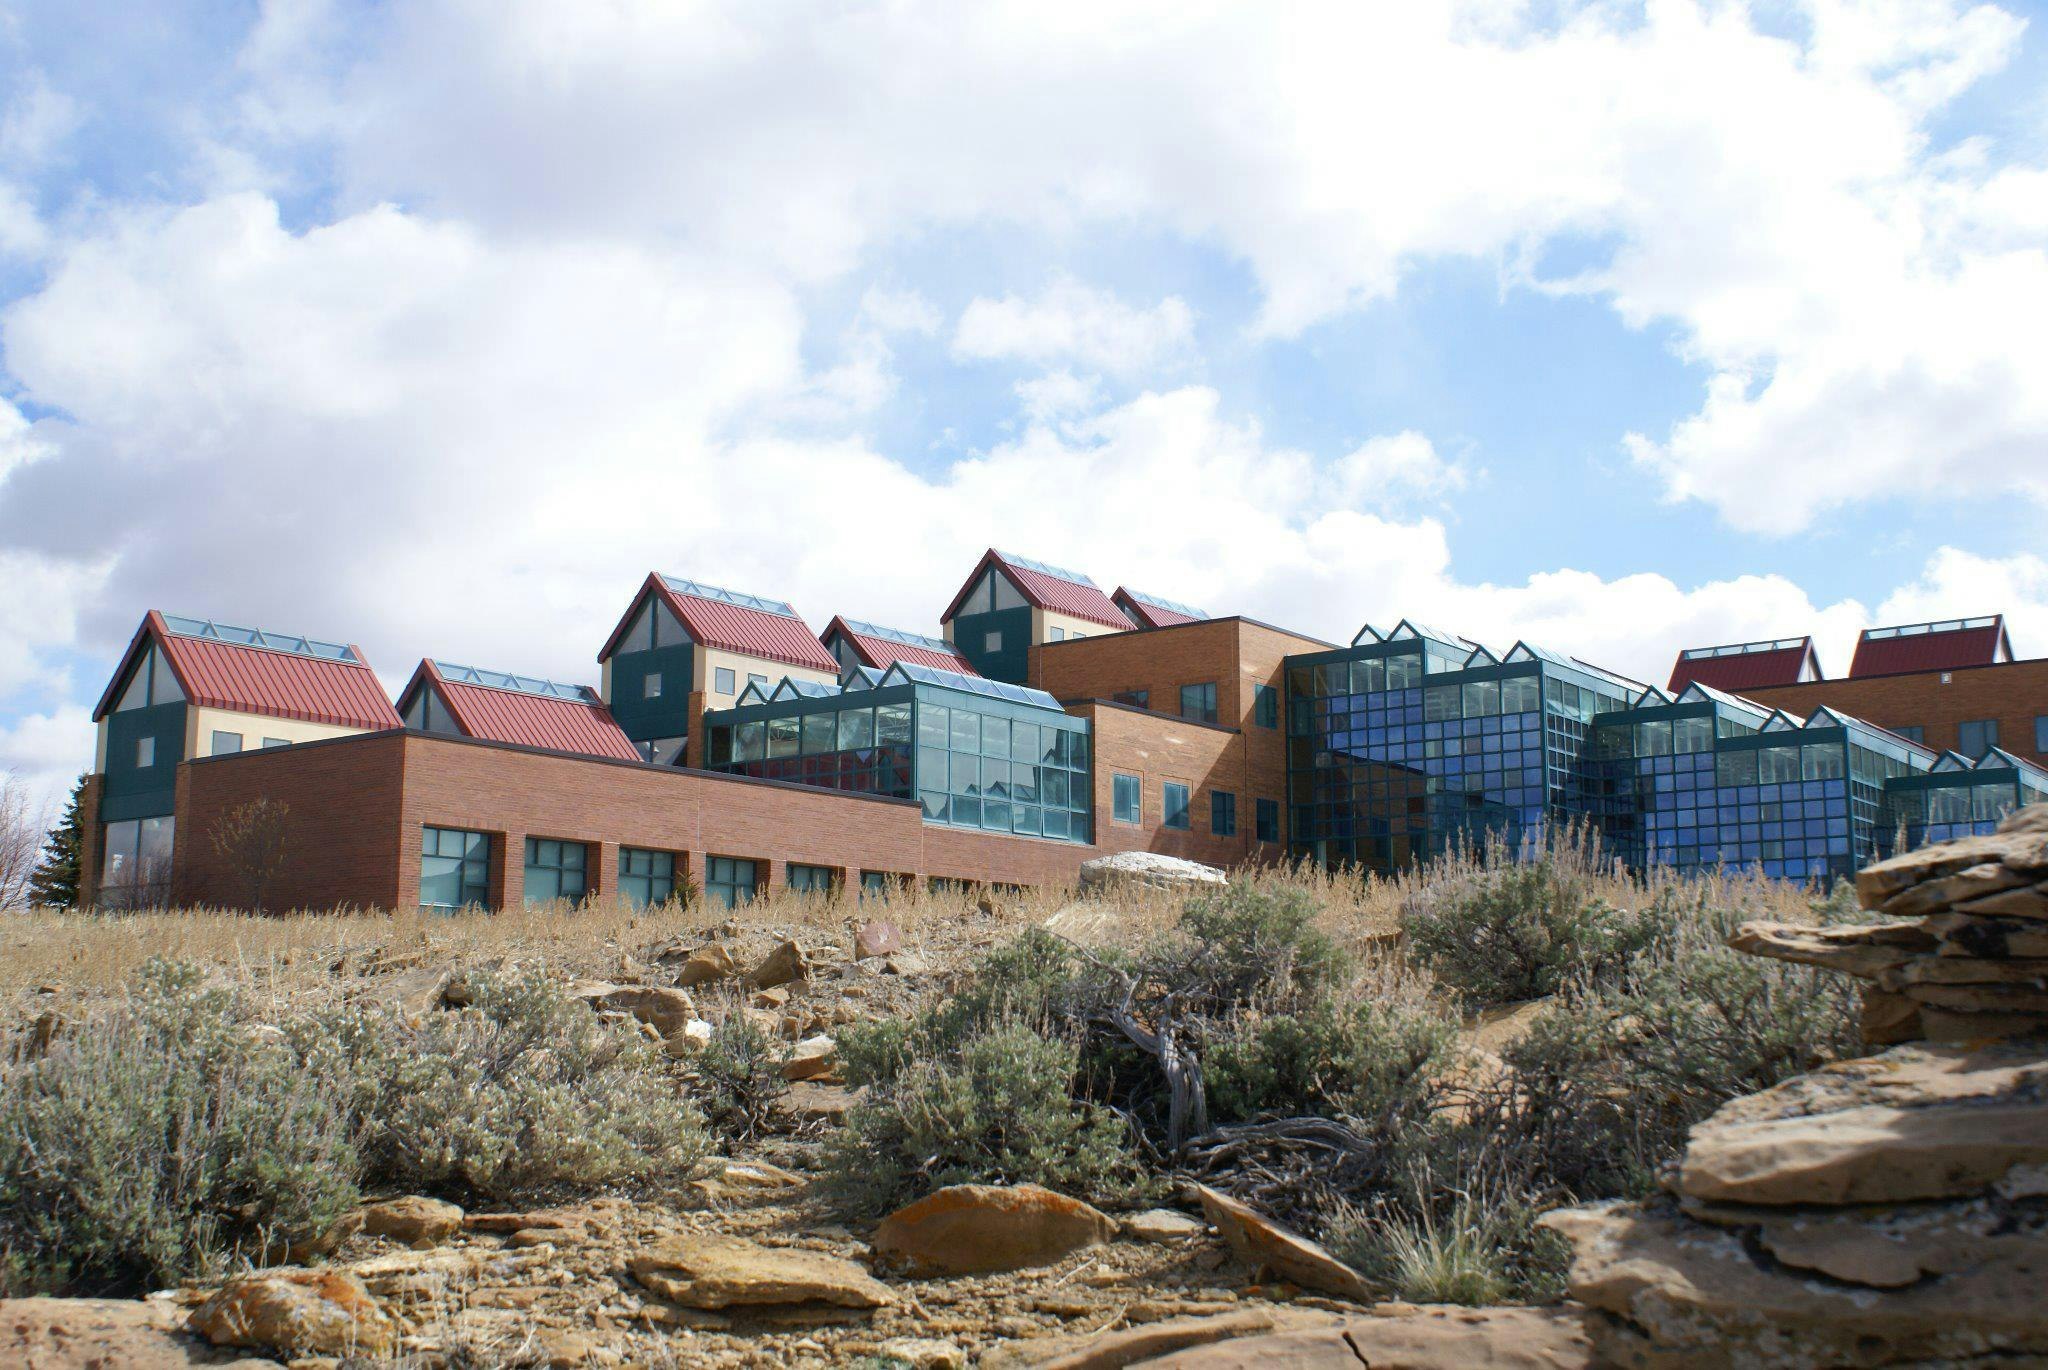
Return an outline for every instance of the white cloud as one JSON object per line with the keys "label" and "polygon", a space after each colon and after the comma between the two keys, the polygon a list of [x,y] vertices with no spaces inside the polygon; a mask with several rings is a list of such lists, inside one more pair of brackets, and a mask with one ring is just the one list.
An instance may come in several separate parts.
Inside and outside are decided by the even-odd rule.
{"label": "white cloud", "polygon": [[78,125],[79,113],[76,101],[51,86],[43,73],[33,70],[17,75],[14,90],[0,114],[0,162],[21,166],[34,166],[50,159]]}
{"label": "white cloud", "polygon": [[92,768],[95,730],[88,706],[71,704],[46,713],[33,713],[18,718],[0,729],[0,774],[13,775],[27,790],[32,812],[53,823],[60,815],[70,789],[80,775]]}
{"label": "white cloud", "polygon": [[1917,579],[1898,588],[1881,603],[1875,621],[1879,624],[1913,623],[2004,612],[2017,657],[2048,656],[2048,559],[2029,552],[2001,558],[1984,556],[1951,546],[1938,549]]}
{"label": "white cloud", "polygon": [[974,298],[962,312],[951,345],[956,357],[977,360],[1012,360],[1040,366],[1063,363],[1086,370],[1124,377],[1143,377],[1184,358],[1192,345],[1194,315],[1179,297],[1168,297],[1149,309],[1130,305],[1111,293],[1062,277],[1034,297]]}
{"label": "white cloud", "polygon": [[1025,415],[1038,422],[1046,422],[1093,412],[1101,406],[1104,397],[1099,377],[1077,375],[1063,368],[1019,381],[1012,387]]}
{"label": "white cloud", "polygon": [[1333,499],[1349,507],[1380,505],[1409,496],[1439,496],[1465,489],[1470,475],[1460,463],[1444,460],[1426,435],[1411,430],[1371,438],[1333,462],[1328,476]]}

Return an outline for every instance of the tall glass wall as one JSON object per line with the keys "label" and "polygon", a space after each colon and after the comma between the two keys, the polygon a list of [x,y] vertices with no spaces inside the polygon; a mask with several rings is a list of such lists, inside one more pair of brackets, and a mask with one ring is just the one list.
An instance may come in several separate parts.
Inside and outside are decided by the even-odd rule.
{"label": "tall glass wall", "polygon": [[1943,755],[1927,773],[1903,777],[1887,787],[1878,835],[1881,848],[1904,850],[1930,843],[1991,832],[2015,807],[2048,801],[2048,772],[1996,748],[1974,762],[1954,752]]}
{"label": "tall glass wall", "polygon": [[1624,705],[1640,687],[1520,643],[1502,659],[1450,636],[1404,622],[1388,634],[1367,629],[1352,648],[1288,659],[1290,841],[1296,853],[1324,864],[1356,864],[1379,870],[1397,869],[1490,834],[1516,844],[1540,837],[1548,822],[1582,810],[1580,761],[1594,714]]}
{"label": "tall glass wall", "polygon": [[721,771],[808,785],[918,799],[927,822],[1085,843],[1092,840],[1090,742],[1087,721],[1066,715],[1049,694],[949,672],[898,665],[873,685],[857,679],[844,688],[783,683],[767,698],[705,715],[709,767]]}

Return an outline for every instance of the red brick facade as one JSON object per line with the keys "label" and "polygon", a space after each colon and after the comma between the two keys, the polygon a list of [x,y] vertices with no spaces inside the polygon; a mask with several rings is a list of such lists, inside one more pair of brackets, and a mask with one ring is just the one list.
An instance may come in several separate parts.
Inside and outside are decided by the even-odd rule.
{"label": "red brick facade", "polygon": [[1937,751],[1957,748],[1962,721],[1996,720],[1998,745],[2022,758],[2048,765],[2048,755],[2037,747],[2036,720],[2048,717],[2048,658],[1980,666],[1811,682],[1787,686],[1749,689],[1742,694],[1758,703],[1803,715],[1824,704],[1884,728],[1922,727],[1924,745]]}
{"label": "red brick facade", "polygon": [[864,871],[1030,885],[1071,881],[1094,849],[1074,844],[929,826],[915,803],[672,768],[660,768],[417,733],[387,732],[189,762],[179,768],[174,896],[177,904],[226,904],[244,899],[235,871],[215,852],[210,834],[234,807],[265,797],[286,804],[286,871],[266,895],[270,908],[411,907],[418,903],[422,828],[430,825],[492,834],[491,903],[503,907],[522,902],[526,837],[582,842],[589,850],[590,891],[600,897],[615,893],[621,845],[674,852],[690,878],[702,884],[708,856],[758,861],[763,885],[781,885],[789,862],[833,867],[852,882]]}

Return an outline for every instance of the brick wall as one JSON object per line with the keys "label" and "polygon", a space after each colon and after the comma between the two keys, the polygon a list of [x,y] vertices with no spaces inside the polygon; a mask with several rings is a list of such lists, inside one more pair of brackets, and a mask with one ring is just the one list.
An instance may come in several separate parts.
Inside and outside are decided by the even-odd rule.
{"label": "brick wall", "polygon": [[1925,745],[1940,752],[1958,746],[1958,725],[1965,720],[1996,719],[1999,745],[2023,758],[2048,765],[2048,756],[2036,748],[2035,719],[2048,715],[2048,658],[1985,666],[1815,682],[1743,691],[1753,701],[1803,716],[1823,704],[1883,727],[1921,726]]}
{"label": "brick wall", "polygon": [[[1094,736],[1095,844],[1104,851],[1144,850],[1225,866],[1237,866],[1253,857],[1252,803],[1244,788],[1246,777],[1245,748],[1237,730],[1192,723],[1175,717],[1108,703],[1076,704],[1071,712],[1090,720]],[[1140,822],[1135,825],[1116,821],[1113,806],[1114,776],[1120,773],[1139,777],[1141,793]],[[1173,781],[1190,786],[1190,828],[1182,830],[1163,827],[1165,785]],[[1220,838],[1211,831],[1211,792],[1220,789],[1238,795],[1237,834]]]}
{"label": "brick wall", "polygon": [[100,851],[102,832],[100,801],[103,777],[100,773],[92,773],[85,778],[79,801],[80,824],[81,828],[79,908],[89,908],[95,903],[100,872]]}

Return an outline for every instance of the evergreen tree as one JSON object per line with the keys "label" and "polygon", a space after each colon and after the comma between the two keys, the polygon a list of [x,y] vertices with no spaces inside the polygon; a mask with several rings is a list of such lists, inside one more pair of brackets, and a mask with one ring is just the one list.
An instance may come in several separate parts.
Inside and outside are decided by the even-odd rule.
{"label": "evergreen tree", "polygon": [[79,901],[81,874],[84,776],[80,776],[73,790],[63,816],[47,835],[40,860],[30,879],[30,901],[33,906],[62,909],[76,908]]}

